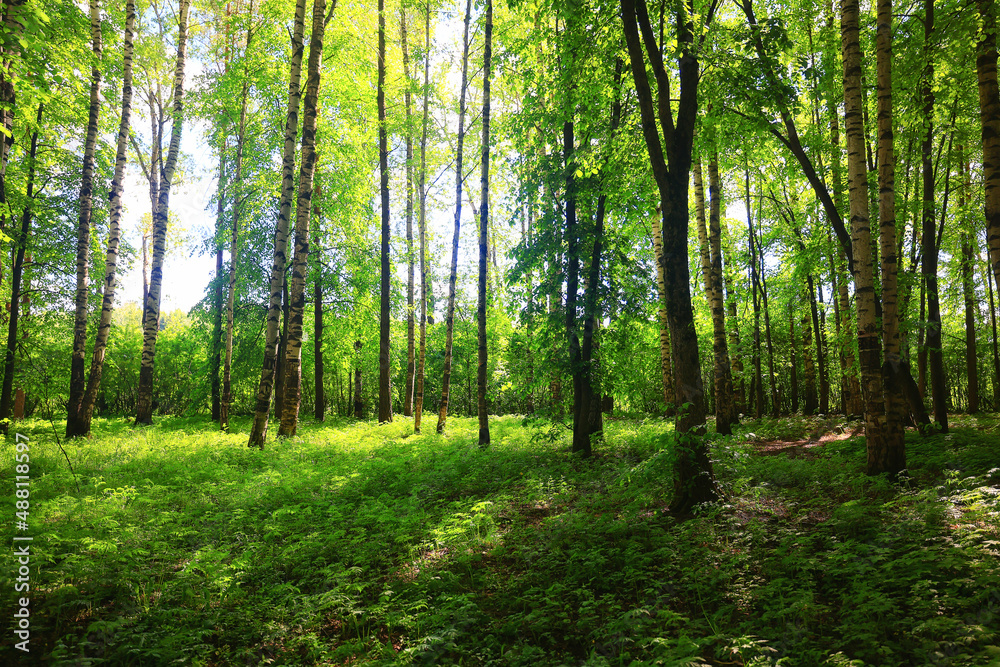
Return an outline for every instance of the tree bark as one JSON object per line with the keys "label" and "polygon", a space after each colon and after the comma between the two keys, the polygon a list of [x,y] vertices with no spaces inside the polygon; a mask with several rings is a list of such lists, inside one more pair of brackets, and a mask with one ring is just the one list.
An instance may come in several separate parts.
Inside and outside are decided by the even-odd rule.
{"label": "tree bark", "polygon": [[385,90],[386,64],[385,23],[385,0],[378,0],[378,70],[377,95],[379,147],[381,225],[380,266],[379,386],[378,423],[392,422],[392,408],[390,382],[390,329],[391,319],[390,304],[391,300],[390,285],[391,272],[390,255],[390,209],[388,155],[388,139],[386,121]]}
{"label": "tree bark", "polygon": [[[961,267],[965,329],[966,365],[966,377],[968,392],[967,411],[971,414],[979,412],[980,406],[978,366],[975,323],[976,317],[976,305],[974,280],[975,272],[975,252],[972,235],[964,230],[961,235]],[[959,167],[961,171],[960,208],[964,212],[968,204],[968,198],[971,191],[971,176],[966,152],[963,146],[959,146]]]}
{"label": "tree bark", "polygon": [[[587,456],[591,454],[592,439],[603,431],[603,420],[601,408],[600,392],[595,390],[594,384],[598,367],[594,353],[597,346],[595,340],[599,324],[597,293],[599,289],[607,202],[607,195],[602,191],[598,197],[589,270],[585,284],[583,313],[584,327],[580,362],[581,384],[581,399],[574,417],[573,440],[573,450]],[[621,106],[619,92],[624,62],[619,58],[616,62],[614,79],[615,95],[612,105],[609,133],[609,144],[615,139],[621,116]]]}
{"label": "tree bark", "polygon": [[[40,103],[36,116],[36,126],[32,134],[28,158],[28,172],[25,205],[21,217],[11,277],[11,296],[7,339],[6,343],[2,387],[0,387],[0,420],[9,419],[12,415],[12,396],[16,357],[18,327],[25,253],[33,215],[32,206],[35,194],[34,187],[38,138],[44,107]],[[6,423],[1,429],[6,432]]]}
{"label": "tree bark", "polygon": [[277,354],[274,372],[274,418],[280,422],[281,414],[284,404],[285,364],[288,335],[289,309],[289,287],[286,273],[281,288],[281,326],[277,348]]}
{"label": "tree bark", "polygon": [[105,260],[105,269],[102,290],[102,307],[96,335],[87,385],[81,403],[77,419],[80,435],[89,436],[93,414],[102,377],[106,349],[110,332],[116,286],[116,276],[120,235],[120,221],[122,213],[122,196],[127,158],[127,146],[130,126],[132,91],[132,68],[134,28],[136,17],[134,0],[126,0],[126,16],[123,40],[123,66],[122,107],[116,149],[115,167],[109,195],[109,235]]}
{"label": "tree bark", "polygon": [[278,219],[275,229],[274,247],[269,286],[269,297],[261,378],[255,404],[254,420],[251,429],[248,446],[263,448],[267,432],[272,391],[274,387],[279,338],[279,318],[281,312],[289,229],[289,222],[294,185],[295,154],[300,96],[300,85],[305,9],[305,0],[296,0],[293,32],[291,39],[291,55],[286,120],[282,152],[282,180]]}
{"label": "tree bark", "polygon": [[998,90],[997,67],[998,62],[996,17],[993,0],[977,0],[982,28],[978,45],[976,61],[983,150],[983,177],[988,251],[994,285],[1000,294],[1000,94]]}
{"label": "tree bark", "polygon": [[[705,417],[705,400],[699,364],[698,344],[691,303],[687,245],[688,213],[688,187],[694,129],[697,112],[697,91],[700,67],[696,55],[690,5],[680,8],[676,17],[680,93],[677,102],[676,124],[669,87],[670,80],[652,30],[645,2],[620,0],[625,36],[641,114],[642,130],[661,202],[665,288],[679,401],[682,407],[676,423],[677,445],[673,496],[670,507],[677,515],[686,515],[697,504],[716,499],[717,493],[707,448],[699,433]],[[656,107],[646,70],[647,56],[657,82],[657,102]],[[657,112],[658,108],[663,141],[657,128]]]}
{"label": "tree bark", "polygon": [[457,270],[462,204],[462,195],[464,128],[466,106],[465,95],[467,84],[468,60],[470,42],[469,33],[472,2],[467,0],[464,25],[461,87],[459,97],[459,122],[456,143],[456,192],[451,267],[449,275],[449,293],[446,317],[446,336],[442,388],[437,427],[437,433],[443,433],[446,426],[450,395],[450,388],[453,359],[453,344]]}
{"label": "tree bark", "polygon": [[324,421],[327,401],[325,390],[323,347],[324,326],[323,289],[323,269],[319,229],[319,224],[321,211],[318,200],[322,193],[317,183],[313,201],[314,208],[313,212],[315,220],[313,247],[314,262],[316,269],[314,288],[314,381],[315,388],[314,417],[315,421]]}
{"label": "tree bark", "polygon": [[426,153],[429,107],[430,26],[430,7],[429,0],[425,6],[425,41],[424,64],[423,104],[420,151],[420,169],[418,181],[419,193],[419,210],[418,227],[420,260],[420,319],[419,346],[416,373],[416,394],[414,410],[414,433],[420,433],[424,399],[424,391],[426,348],[428,281],[426,253]]}
{"label": "tree bark", "polygon": [[923,203],[923,237],[922,270],[926,285],[927,307],[927,331],[925,340],[929,366],[934,417],[942,433],[948,433],[948,424],[945,376],[943,363],[941,321],[937,275],[938,263],[938,250],[934,199],[933,130],[933,118],[935,99],[933,87],[934,73],[932,41],[934,37],[934,0],[924,0],[924,52],[925,64],[923,76],[923,118],[925,132],[922,145]]}
{"label": "tree bark", "polygon": [[992,352],[994,369],[993,384],[994,389],[993,396],[994,410],[1000,410],[1000,345],[998,341],[997,312],[994,297],[993,284],[990,279],[989,270],[989,262],[987,261],[984,271],[984,281],[987,285],[988,289],[990,311],[990,317],[992,332]]}
{"label": "tree bark", "polygon": [[[221,370],[222,366],[223,330],[222,322],[223,318],[223,244],[220,239],[216,245],[216,262],[215,277],[213,287],[213,314],[211,376],[212,421],[218,422],[221,414]],[[224,198],[221,190],[217,195],[216,231],[218,239],[221,234],[223,226]],[[220,151],[219,162],[219,184],[223,182],[224,176],[224,155]]]}
{"label": "tree bark", "polygon": [[364,419],[364,406],[362,396],[362,374],[360,354],[362,347],[362,341],[355,341],[355,348],[357,359],[357,365],[354,372],[354,396],[353,401],[354,417],[357,419]]}
{"label": "tree bark", "polygon": [[[236,152],[232,185],[233,209],[230,244],[230,264],[228,274],[228,282],[226,306],[226,325],[224,349],[224,359],[219,421],[220,429],[226,433],[229,429],[229,417],[232,400],[231,378],[232,370],[235,289],[236,285],[236,269],[238,257],[239,224],[243,197],[241,184],[242,180],[243,160],[246,126],[247,101],[249,89],[249,71],[245,71],[241,94],[241,104],[238,131],[236,139]],[[253,32],[248,29],[246,39],[246,48],[249,52]]]}
{"label": "tree bark", "polygon": [[794,304],[790,299],[788,306],[790,353],[790,364],[791,368],[790,385],[790,409],[793,414],[797,413],[799,408],[799,386],[797,366],[797,348],[794,319]]}
{"label": "tree bark", "polygon": [[93,192],[96,142],[98,133],[102,76],[99,66],[102,52],[101,25],[98,0],[89,0],[89,7],[93,60],[89,101],[89,115],[83,154],[83,162],[77,232],[75,317],[67,416],[66,437],[82,436],[79,414],[86,383],[85,365],[87,334],[89,268],[91,215],[93,204]]}
{"label": "tree bark", "polygon": [[667,298],[665,290],[665,282],[661,226],[660,222],[661,208],[657,207],[656,213],[652,218],[652,229],[654,253],[654,257],[656,264],[658,298],[659,341],[661,377],[663,389],[665,417],[676,414],[676,391],[673,374],[671,356],[671,344],[669,324],[667,313]]}
{"label": "tree bark", "polygon": [[854,262],[853,269],[857,306],[858,340],[864,402],[866,440],[868,452],[868,469],[871,474],[888,470],[878,470],[878,462],[888,451],[885,408],[879,339],[876,317],[876,303],[870,222],[861,86],[861,55],[859,39],[859,9],[857,0],[842,0],[841,20],[845,114],[845,127],[847,137],[850,205]]}
{"label": "tree bark", "polygon": [[[179,152],[184,118],[184,72],[186,57],[187,25],[190,0],[180,0],[178,43],[174,80],[172,129],[167,157],[160,172],[156,206],[153,218],[153,255],[150,273],[149,290],[144,306],[143,321],[144,338],[137,396],[137,410],[135,425],[147,425],[152,423],[154,361],[159,319],[170,192]],[[151,172],[156,170],[151,163]]]}
{"label": "tree bark", "polygon": [[325,18],[326,0],[314,0],[305,96],[304,101],[300,167],[297,199],[293,262],[289,293],[288,338],[286,345],[284,399],[278,436],[290,437],[296,434],[301,398],[301,359],[305,302],[305,283],[308,271],[309,237],[309,223],[312,210],[313,183],[317,158],[316,151],[316,133],[318,110],[318,94],[321,81],[323,39],[326,23]]}
{"label": "tree bark", "polygon": [[404,98],[406,119],[405,140],[406,164],[405,168],[406,188],[406,213],[407,283],[407,362],[404,391],[403,412],[404,416],[412,416],[412,410],[415,375],[415,307],[413,223],[413,142],[411,133],[412,117],[412,106],[411,83],[406,18],[406,5],[404,0],[400,8],[400,32],[404,73]]}
{"label": "tree bark", "polygon": [[493,15],[493,0],[486,0],[486,8],[484,32],[484,57],[482,131],[482,162],[479,240],[479,264],[477,322],[478,326],[478,367],[477,371],[478,399],[479,447],[487,447],[490,443],[490,435],[487,406],[488,372],[487,330],[487,293],[489,201],[490,133],[490,97]]}
{"label": "tree bark", "polygon": [[732,433],[732,424],[738,421],[733,394],[733,383],[730,368],[728,344],[726,332],[723,286],[723,262],[721,240],[721,215],[722,187],[719,175],[717,150],[713,150],[709,164],[709,191],[710,197],[708,239],[710,254],[710,272],[712,287],[709,295],[713,325],[713,350],[715,359],[714,378],[716,393],[716,432],[727,435]]}
{"label": "tree bark", "polygon": [[815,415],[818,408],[818,396],[816,380],[816,369],[813,356],[812,337],[813,332],[810,315],[806,314],[801,317],[800,323],[802,335],[803,373],[804,388],[803,395],[804,400],[803,407],[803,413],[807,415]]}

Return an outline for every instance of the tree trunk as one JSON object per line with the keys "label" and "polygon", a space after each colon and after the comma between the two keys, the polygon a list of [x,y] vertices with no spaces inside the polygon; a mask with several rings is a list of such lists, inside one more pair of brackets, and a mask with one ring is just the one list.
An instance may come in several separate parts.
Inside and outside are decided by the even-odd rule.
{"label": "tree trunk", "polygon": [[278,436],[290,437],[296,434],[301,398],[301,360],[305,298],[305,283],[308,271],[309,235],[309,223],[312,210],[313,182],[317,157],[315,148],[318,107],[318,94],[321,81],[322,55],[322,45],[326,23],[325,18],[326,0],[314,0],[305,96],[304,101],[300,167],[297,199],[293,262],[289,293],[288,337],[286,345],[284,395]]}
{"label": "tree trunk", "polygon": [[426,154],[429,102],[430,28],[430,5],[428,0],[425,10],[425,37],[423,103],[420,154],[420,170],[418,182],[419,192],[419,213],[418,226],[420,261],[420,322],[419,345],[416,375],[416,394],[414,410],[414,433],[420,433],[424,399],[424,393],[428,283],[426,255]]}
{"label": "tree trunk", "polygon": [[[672,357],[677,380],[678,400],[682,406],[676,425],[677,445],[673,496],[670,507],[673,513],[684,516],[698,504],[716,499],[717,494],[712,467],[704,441],[697,432],[705,417],[705,399],[699,364],[698,344],[691,303],[687,245],[688,215],[688,187],[693,136],[697,110],[697,90],[700,67],[693,48],[694,36],[689,12],[677,12],[677,37],[680,92],[677,102],[676,124],[670,100],[669,77],[653,33],[645,2],[620,0],[626,41],[641,114],[642,128],[661,202],[665,290],[672,341]],[[655,105],[646,69],[647,54],[657,82],[657,101]],[[661,140],[657,125],[658,108],[665,144]]]}
{"label": "tree trunk", "polygon": [[479,447],[487,447],[490,443],[490,435],[486,394],[488,387],[488,363],[486,322],[487,312],[487,280],[488,258],[490,135],[490,92],[493,16],[493,0],[486,0],[486,8],[484,32],[484,77],[482,123],[482,162],[479,240],[479,264],[477,317],[478,323],[478,370],[477,374],[478,394]]}
{"label": "tree trunk", "polygon": [[[964,231],[961,235],[961,268],[965,322],[966,376],[968,391],[967,411],[971,414],[979,413],[980,408],[978,366],[975,323],[976,304],[974,278],[975,262],[975,252],[972,235]],[[968,198],[971,191],[971,176],[966,152],[961,145],[959,151],[961,158],[959,162],[962,179],[962,186],[960,190],[960,210],[965,211],[968,204]]]}
{"label": "tree trunk", "polygon": [[[824,414],[828,411],[828,401],[825,406],[822,398],[823,392],[822,388],[825,380],[825,371],[818,305],[817,306],[815,283],[811,274],[807,274],[806,287],[809,294],[809,304],[810,310],[805,323],[806,328],[812,327],[812,338],[815,342],[815,373],[812,386],[814,407],[812,411],[806,411],[810,414],[817,412]],[[813,349],[808,354],[812,355]]]}
{"label": "tree trunk", "polygon": [[27,180],[25,206],[22,212],[18,236],[15,240],[17,245],[12,269],[10,310],[8,320],[8,331],[4,364],[2,387],[0,387],[0,420],[11,418],[13,382],[15,367],[21,291],[25,253],[33,214],[34,186],[38,137],[44,106],[40,103],[36,116],[36,126],[32,134],[28,159],[28,176]]}
{"label": "tree trunk", "polygon": [[[213,290],[213,313],[211,379],[212,420],[218,423],[221,413],[221,395],[222,341],[223,282],[222,278],[223,266],[223,244],[218,241],[216,251],[216,266]],[[217,239],[221,235],[224,206],[224,199],[221,190],[217,195],[217,221],[216,225]],[[220,151],[219,183],[223,183],[224,175],[224,157]]]}
{"label": "tree trunk", "polygon": [[413,223],[413,142],[411,134],[412,110],[411,79],[410,73],[406,18],[406,5],[403,1],[400,8],[400,30],[404,76],[404,96],[406,120],[405,141],[406,163],[405,169],[406,185],[406,214],[407,284],[407,362],[404,391],[403,412],[404,416],[413,416],[413,398],[415,374],[415,305]]}
{"label": "tree trunk", "polygon": [[[269,285],[269,296],[265,337],[265,345],[261,376],[255,404],[255,411],[248,446],[263,448],[267,432],[272,390],[274,389],[279,339],[279,319],[283,297],[291,205],[294,189],[295,152],[300,96],[300,85],[305,9],[305,0],[296,0],[294,26],[291,41],[292,48],[284,138],[282,152],[282,180],[278,219],[275,229],[274,248]],[[276,406],[284,405],[275,398]]]}
{"label": "tree trunk", "polygon": [[1000,410],[1000,346],[998,342],[997,312],[994,297],[993,287],[988,270],[989,266],[989,261],[985,265],[984,281],[987,285],[988,289],[992,335],[992,352],[994,369],[993,386],[993,402],[995,411]]}
{"label": "tree trunk", "polygon": [[391,300],[390,285],[391,272],[390,257],[390,211],[388,153],[388,139],[386,121],[385,92],[386,64],[385,19],[385,0],[378,0],[378,69],[377,96],[379,149],[381,223],[379,352],[379,388],[378,423],[392,422],[392,408],[390,384],[390,329],[391,319],[390,304]]}
{"label": "tree trunk", "polygon": [[710,270],[711,281],[710,302],[713,324],[714,380],[716,392],[716,433],[729,435],[732,431],[732,424],[738,421],[733,394],[733,386],[726,333],[723,285],[723,264],[721,240],[721,213],[722,187],[719,175],[717,150],[713,150],[709,166],[709,183],[710,201],[708,238],[710,253]]}
{"label": "tree trunk", "polygon": [[[704,188],[700,160],[695,160],[693,164],[696,203],[695,207],[705,293],[712,313],[713,329],[714,372],[713,377],[715,400],[716,432],[727,435],[732,432],[731,423],[736,420],[733,413],[732,386],[725,330],[721,283],[721,255],[719,217],[721,208],[717,158],[714,152],[709,166],[710,178],[710,203],[711,235],[706,224]],[[719,265],[715,266],[715,258]]]}
{"label": "tree trunk", "polygon": [[75,315],[66,433],[66,438],[84,435],[79,422],[79,413],[86,383],[85,366],[87,335],[90,238],[96,144],[98,132],[102,76],[98,65],[101,59],[102,49],[100,14],[98,0],[89,0],[89,6],[93,59],[89,103],[89,116],[83,154],[83,163],[77,231]]}
{"label": "tree trunk", "polygon": [[[144,338],[137,396],[136,426],[152,424],[154,359],[158,330],[169,204],[170,193],[179,151],[184,118],[184,72],[186,56],[187,23],[190,0],[180,0],[178,43],[174,80],[172,129],[167,158],[160,173],[156,208],[153,217],[153,252],[148,295],[144,305],[143,320]],[[151,163],[151,171],[156,170]]]}
{"label": "tree trunk", "polygon": [[818,408],[818,398],[816,382],[816,372],[813,355],[812,340],[813,331],[811,326],[810,315],[807,313],[801,317],[802,342],[804,391],[803,413],[807,415],[815,415]]}
{"label": "tree trunk", "polygon": [[354,346],[357,354],[357,365],[354,372],[354,396],[353,400],[354,416],[357,419],[364,419],[364,406],[362,396],[362,374],[360,354],[362,347],[362,341],[356,341]]}
{"label": "tree trunk", "polygon": [[998,62],[996,17],[993,0],[977,0],[982,27],[976,60],[983,150],[983,172],[986,226],[989,257],[995,287],[1000,293],[1000,94],[998,90],[997,67]]}
{"label": "tree trunk", "polygon": [[289,312],[290,308],[289,299],[289,287],[286,275],[281,287],[281,328],[277,348],[277,354],[274,372],[274,418],[280,422],[281,414],[284,404],[285,364],[288,335]]}
{"label": "tree trunk", "polygon": [[823,298],[822,283],[817,286],[819,301],[816,300],[816,290],[810,289],[813,294],[811,299],[813,324],[816,341],[816,354],[819,379],[819,409],[822,414],[827,414],[829,410],[829,398],[830,388],[826,357],[827,347],[825,324],[825,311],[823,307]]}
{"label": "tree trunk", "polygon": [[850,208],[852,228],[853,272],[856,290],[858,340],[864,402],[865,424],[869,473],[882,472],[875,467],[880,453],[887,453],[886,420],[874,286],[874,272],[869,215],[869,205],[861,88],[861,56],[859,38],[859,9],[857,0],[843,0],[841,18],[845,112],[845,127],[847,136]]}
{"label": "tree trunk", "polygon": [[760,419],[764,412],[763,383],[760,337],[760,311],[759,282],[757,276],[758,261],[756,252],[755,235],[753,229],[750,190],[750,177],[748,166],[745,170],[745,206],[747,213],[747,220],[749,251],[749,278],[752,295],[754,328],[753,329],[752,347],[754,374],[751,384],[751,400],[755,418]]}
{"label": "tree trunk", "polygon": [[790,335],[790,355],[791,377],[790,375],[791,411],[793,414],[797,413],[799,408],[799,387],[797,367],[797,348],[794,324],[794,303],[790,300],[788,304],[789,329]]}
{"label": "tree trunk", "polygon": [[318,184],[315,189],[313,214],[315,218],[313,249],[316,271],[314,286],[314,380],[315,389],[314,418],[317,421],[324,421],[327,401],[325,391],[325,386],[323,348],[324,324],[323,319],[323,270],[319,230],[320,210],[318,200],[322,192]]}
{"label": "tree trunk", "polygon": [[437,427],[437,433],[443,433],[446,425],[450,394],[450,387],[453,359],[453,344],[457,270],[462,203],[462,195],[464,128],[466,106],[465,95],[467,84],[468,60],[470,42],[469,33],[472,2],[467,0],[464,24],[462,67],[462,75],[459,99],[459,120],[456,149],[456,193],[451,266],[449,276],[449,293],[446,317],[446,336],[442,388]]}
{"label": "tree trunk", "polygon": [[661,374],[663,389],[665,415],[669,416],[676,413],[676,392],[673,375],[671,357],[671,345],[665,286],[664,266],[660,217],[660,210],[658,206],[656,213],[652,218],[652,229],[654,253],[656,264],[658,298],[659,341]]}
{"label": "tree trunk", "polygon": [[[246,126],[247,101],[249,85],[249,72],[245,70],[241,96],[241,109],[236,144],[236,152],[232,187],[233,211],[230,244],[230,260],[226,306],[226,323],[224,359],[219,424],[222,431],[229,432],[229,416],[232,399],[231,378],[233,347],[234,307],[238,253],[239,225],[243,196],[241,184]],[[247,30],[246,47],[249,52],[253,32]]]}
{"label": "tree trunk", "polygon": [[136,16],[134,0],[127,0],[123,52],[122,108],[116,148],[115,169],[109,195],[109,235],[105,260],[105,269],[102,290],[102,307],[93,350],[89,376],[77,418],[80,434],[89,437],[92,418],[102,377],[106,348],[110,332],[116,286],[116,275],[120,237],[120,221],[122,213],[122,196],[127,156],[127,145],[130,128],[132,89],[132,67],[134,27]]}
{"label": "tree trunk", "polygon": [[922,144],[923,204],[923,236],[922,271],[926,285],[927,309],[927,322],[926,345],[931,382],[933,413],[942,433],[947,433],[948,429],[945,376],[943,363],[941,321],[937,276],[938,251],[934,202],[933,128],[933,119],[935,96],[933,89],[934,70],[933,61],[934,5],[933,0],[925,0],[924,31],[924,50],[925,66],[923,76],[923,117],[925,132]]}
{"label": "tree trunk", "polygon": [[[598,436],[604,430],[599,391],[595,391],[594,383],[596,378],[597,362],[594,358],[595,340],[599,323],[599,314],[597,310],[597,294],[600,283],[601,257],[603,247],[607,199],[603,190],[598,197],[589,270],[585,285],[583,314],[584,328],[580,362],[581,382],[581,398],[578,409],[574,417],[573,440],[573,451],[589,456],[591,452],[592,436]],[[619,58],[616,62],[614,85],[616,93],[612,106],[609,136],[612,142],[617,132],[621,115],[621,105],[618,93],[624,62]]]}

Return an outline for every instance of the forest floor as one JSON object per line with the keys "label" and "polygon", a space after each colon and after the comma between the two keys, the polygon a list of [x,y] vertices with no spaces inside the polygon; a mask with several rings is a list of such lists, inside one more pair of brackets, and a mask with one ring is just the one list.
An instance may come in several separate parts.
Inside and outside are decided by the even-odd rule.
{"label": "forest floor", "polygon": [[[27,531],[15,531],[14,516],[1,523],[0,539],[30,536],[30,653],[16,652],[11,614],[0,647],[0,664],[109,665],[373,665],[377,664],[562,665],[1000,665],[1000,415],[955,416],[950,435],[907,435],[908,476],[901,483],[864,475],[865,445],[856,422],[800,417],[744,422],[733,437],[709,436],[721,499],[681,523],[669,514],[673,437],[663,419],[611,419],[590,460],[570,454],[568,430],[505,417],[491,420],[492,447],[479,449],[475,420],[451,418],[447,435],[413,435],[409,418],[384,426],[348,421],[303,424],[299,436],[250,451],[245,420],[234,420],[234,433],[221,435],[206,419],[161,418],[152,428],[133,430],[127,420],[98,420],[93,440],[58,444],[48,421],[27,421],[16,428],[30,439],[30,512]],[[12,556],[0,572],[0,586],[14,603],[17,567]],[[0,492],[14,511],[14,475],[4,474]],[[0,446],[4,471],[13,470],[14,437]]]}

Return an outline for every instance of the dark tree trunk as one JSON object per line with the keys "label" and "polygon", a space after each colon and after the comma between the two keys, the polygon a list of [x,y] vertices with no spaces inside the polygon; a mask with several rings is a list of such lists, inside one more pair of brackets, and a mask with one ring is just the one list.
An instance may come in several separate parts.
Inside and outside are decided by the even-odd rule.
{"label": "dark tree trunk", "polygon": [[[998,89],[997,66],[998,61],[996,17],[993,0],[977,0],[982,28],[978,45],[976,63],[981,121],[981,131],[983,150],[983,170],[985,210],[989,259],[994,285],[1000,292],[1000,93]],[[997,369],[997,382],[1000,383],[1000,363]],[[1000,398],[995,397],[994,402],[1000,405]]]}
{"label": "dark tree trunk", "polygon": [[794,305],[790,300],[788,306],[790,340],[790,355],[791,377],[790,375],[791,411],[793,414],[798,412],[799,406],[799,387],[797,367],[797,348],[794,319]]}
{"label": "dark tree trunk", "polygon": [[323,317],[324,312],[323,303],[323,269],[319,230],[320,210],[318,200],[321,190],[317,184],[314,200],[314,216],[315,220],[313,250],[316,269],[314,287],[314,379],[315,390],[314,417],[316,421],[324,421],[327,401],[325,390],[323,347],[324,326]]}
{"label": "dark tree trunk", "polygon": [[454,324],[458,256],[461,220],[462,200],[463,157],[465,110],[465,95],[467,84],[468,58],[470,41],[469,36],[472,2],[467,0],[464,27],[462,67],[462,75],[459,100],[459,118],[456,154],[456,192],[451,267],[449,275],[449,293],[446,317],[446,336],[442,388],[437,427],[437,433],[443,433],[446,426],[450,395],[450,386],[452,373]]}
{"label": "dark tree trunk", "polygon": [[478,394],[479,447],[487,447],[490,443],[490,435],[487,406],[488,364],[486,323],[487,311],[487,283],[489,207],[490,125],[490,88],[493,18],[493,7],[492,0],[486,0],[484,62],[484,78],[482,124],[482,161],[479,250],[478,305],[477,309],[478,331],[478,370],[477,374]]}
{"label": "dark tree trunk", "polygon": [[363,345],[361,341],[355,341],[355,348],[357,359],[357,365],[354,372],[354,392],[353,405],[354,417],[357,419],[364,419],[364,407],[362,395],[362,374],[360,353]]}
{"label": "dark tree trunk", "polygon": [[390,305],[391,301],[390,284],[391,272],[390,255],[390,214],[388,148],[388,137],[386,123],[385,88],[386,66],[385,18],[385,0],[378,0],[378,70],[377,93],[379,149],[381,223],[380,268],[379,362],[379,388],[378,423],[392,422],[392,408],[390,382],[390,330],[391,318]]}
{"label": "dark tree trunk", "polygon": [[419,343],[416,373],[415,403],[413,412],[414,418],[414,433],[420,433],[424,401],[424,389],[425,373],[428,282],[426,247],[426,154],[429,102],[430,29],[430,3],[425,4],[425,37],[423,103],[420,152],[420,169],[418,181],[419,193],[419,216],[418,220],[420,281],[420,320]]}
{"label": "dark tree trunk", "polygon": [[28,158],[28,174],[26,190],[26,204],[22,212],[20,228],[16,240],[16,248],[11,277],[11,296],[2,386],[0,386],[0,420],[10,418],[12,414],[12,396],[15,367],[20,304],[25,252],[31,229],[32,210],[38,138],[44,107],[40,103],[36,116],[36,126],[32,134]]}
{"label": "dark tree trunk", "polygon": [[284,391],[286,348],[288,336],[288,323],[290,311],[289,292],[287,277],[281,286],[281,329],[277,347],[277,355],[273,381],[275,419],[280,421],[281,413],[284,403]]}
{"label": "dark tree trunk", "polygon": [[924,31],[924,50],[925,66],[923,76],[923,111],[925,131],[922,146],[923,200],[923,222],[922,237],[923,241],[922,272],[925,278],[927,301],[927,325],[926,344],[931,381],[933,413],[942,433],[948,433],[946,385],[943,362],[941,321],[937,275],[938,252],[934,205],[933,127],[933,119],[935,96],[933,88],[934,82],[933,50],[934,30],[934,0],[925,0]]}
{"label": "dark tree trunk", "polygon": [[102,49],[100,15],[98,0],[90,0],[89,5],[91,34],[94,63],[92,70],[89,103],[89,116],[83,154],[83,164],[79,204],[79,213],[77,229],[76,286],[74,332],[67,418],[66,437],[75,437],[88,434],[83,432],[79,420],[79,413],[85,389],[85,364],[87,333],[90,238],[96,146],[100,105],[101,73],[97,63],[101,60]]}
{"label": "dark tree trunk", "polygon": [[404,416],[412,416],[413,412],[412,408],[416,366],[415,355],[415,269],[413,235],[413,142],[411,134],[412,110],[411,78],[409,63],[409,53],[407,33],[405,0],[400,6],[400,33],[404,71],[404,98],[406,119],[405,144],[406,163],[405,167],[406,189],[406,214],[407,284],[407,360],[404,391],[403,410]]}
{"label": "dark tree trunk", "polygon": [[[679,402],[683,407],[676,422],[677,446],[673,497],[670,507],[675,514],[686,515],[697,504],[714,500],[717,494],[712,467],[705,442],[697,432],[705,417],[705,402],[691,300],[687,242],[688,215],[688,194],[693,136],[697,111],[697,89],[700,69],[696,54],[690,12],[679,11],[676,19],[680,92],[677,101],[676,124],[670,100],[669,77],[653,33],[645,2],[620,0],[625,36],[642,119],[642,128],[661,202],[664,270],[668,315],[672,337],[672,351]],[[646,70],[647,55],[657,83],[656,104]],[[663,143],[657,128],[657,108],[663,132]]]}

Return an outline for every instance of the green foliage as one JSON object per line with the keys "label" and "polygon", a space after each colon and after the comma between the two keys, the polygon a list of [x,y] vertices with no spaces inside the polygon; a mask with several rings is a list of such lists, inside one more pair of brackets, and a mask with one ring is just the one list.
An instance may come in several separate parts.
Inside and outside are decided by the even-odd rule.
{"label": "green foliage", "polygon": [[[1000,628],[999,471],[992,467],[997,418],[959,425],[951,435],[909,439],[910,478],[900,485],[863,475],[863,439],[833,440],[795,455],[761,456],[761,440],[809,432],[815,420],[755,423],[748,432],[710,442],[725,499],[680,524],[666,510],[671,491],[674,436],[663,422],[610,421],[601,451],[586,461],[568,454],[568,433],[549,439],[513,418],[494,419],[492,447],[477,448],[475,419],[452,419],[448,436],[411,435],[407,419],[379,427],[364,423],[303,424],[298,437],[277,442],[262,451],[246,449],[238,418],[231,434],[220,433],[200,420],[164,417],[152,428],[132,431],[124,420],[95,420],[95,439],[66,445],[80,489],[44,421],[25,421],[20,430],[31,438],[32,647],[51,664],[507,664],[980,665],[995,662]],[[0,447],[6,461],[13,455],[13,439]],[[13,587],[12,574],[4,572],[0,586]]]}

